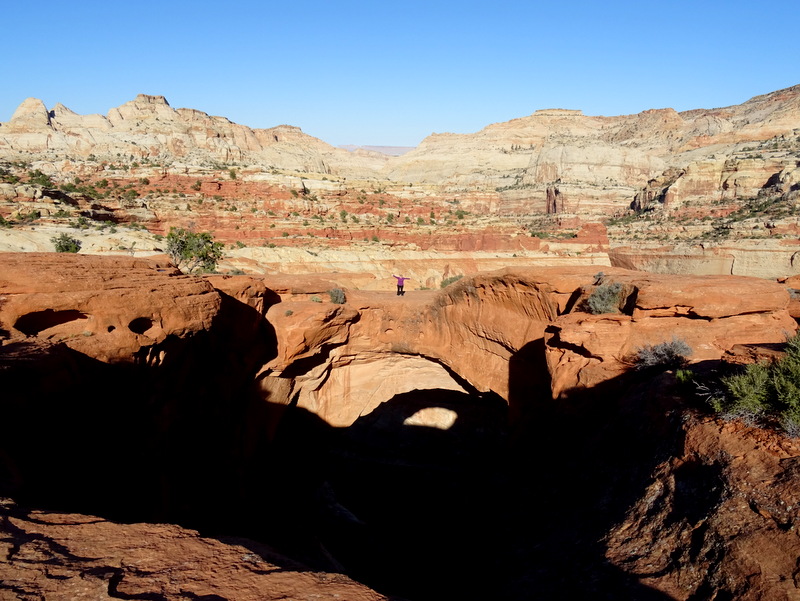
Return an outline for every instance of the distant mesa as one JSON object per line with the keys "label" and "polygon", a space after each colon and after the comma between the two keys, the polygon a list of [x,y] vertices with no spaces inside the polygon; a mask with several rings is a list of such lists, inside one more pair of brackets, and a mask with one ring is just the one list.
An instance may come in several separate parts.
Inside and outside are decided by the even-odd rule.
{"label": "distant mesa", "polygon": [[416,147],[394,146],[376,146],[368,145],[364,146],[352,145],[340,145],[339,148],[346,150],[350,152],[354,152],[358,150],[362,150],[372,152],[376,152],[390,156],[401,156],[414,149]]}
{"label": "distant mesa", "polygon": [[583,110],[563,109],[559,109],[542,109],[534,111],[534,115],[539,116],[583,116]]}

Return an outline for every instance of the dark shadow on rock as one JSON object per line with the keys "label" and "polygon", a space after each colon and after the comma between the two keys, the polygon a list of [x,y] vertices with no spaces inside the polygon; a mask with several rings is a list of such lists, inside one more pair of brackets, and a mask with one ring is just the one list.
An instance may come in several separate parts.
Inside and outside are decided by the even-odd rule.
{"label": "dark shadow on rock", "polygon": [[[495,396],[480,397],[450,390],[432,389],[399,394],[356,421],[351,427],[336,431],[327,482],[337,503],[348,511],[345,515],[332,514],[321,533],[329,550],[354,577],[382,592],[414,599],[474,599],[480,589],[488,593],[480,574],[487,574],[486,559],[496,557],[502,541],[495,537],[494,521],[502,510],[502,490],[497,486],[502,475],[497,466],[506,441],[507,405]],[[429,425],[424,425],[426,411]]]}
{"label": "dark shadow on rock", "polygon": [[[534,344],[513,365],[516,394],[542,394],[538,399],[513,399],[527,410],[510,438],[505,404],[491,394],[483,397],[446,390],[419,390],[395,396],[347,428],[336,430],[317,424],[303,434],[310,416],[295,408],[299,422],[286,422],[283,436],[301,446],[309,441],[308,432],[328,450],[315,445],[289,453],[295,457],[306,456],[291,468],[304,472],[324,458],[327,465],[316,473],[323,487],[312,494],[314,507],[303,506],[318,526],[314,534],[323,550],[347,573],[379,591],[420,601],[444,599],[491,599],[520,601],[530,599],[620,599],[666,601],[669,597],[640,584],[636,578],[608,562],[602,539],[647,488],[653,468],[677,449],[681,443],[680,410],[655,400],[641,374],[631,374],[561,402],[548,401],[541,388],[547,381],[538,371],[524,368],[543,351]],[[454,414],[437,427],[416,425],[412,417],[431,408]]]}
{"label": "dark shadow on rock", "polygon": [[517,423],[522,419],[529,409],[538,407],[542,399],[550,396],[551,378],[547,366],[545,356],[545,345],[543,337],[526,344],[511,356],[509,363],[509,375],[508,379],[509,395],[509,418],[512,423]]}
{"label": "dark shadow on rock", "polygon": [[210,330],[185,338],[170,337],[138,353],[133,363],[106,364],[60,345],[43,346],[26,342],[0,345],[0,492],[25,504],[99,515],[119,521],[173,521],[190,526],[228,523],[238,512],[238,496],[217,491],[239,491],[241,476],[242,435],[256,371],[276,353],[276,338],[273,329],[254,309],[224,296],[221,310]]}
{"label": "dark shadow on rock", "polygon": [[[247,537],[262,543],[314,569],[340,570],[382,592],[419,601],[490,599],[505,601],[572,599],[665,601],[668,597],[641,585],[635,577],[607,561],[603,538],[645,491],[656,465],[681,451],[681,408],[669,394],[660,394],[666,378],[652,373],[632,372],[589,390],[574,391],[563,400],[551,401],[542,341],[527,344],[509,363],[510,406],[496,396],[437,389],[398,394],[346,428],[333,428],[307,410],[271,403],[260,391],[255,373],[276,351],[275,334],[254,310],[223,296],[223,312],[209,331],[187,339],[169,338],[133,365],[107,365],[60,346],[43,349],[19,343],[0,347],[0,462],[0,492],[31,506],[45,506],[126,521],[169,521],[198,529],[205,535]],[[714,502],[716,475],[708,467],[687,467],[679,473],[676,519],[695,519]]]}
{"label": "dark shadow on rock", "polygon": [[[603,540],[613,526],[621,522],[651,481],[655,466],[681,450],[683,437],[680,417],[683,409],[673,397],[658,393],[668,379],[658,374],[633,371],[589,389],[574,390],[562,399],[552,401],[544,390],[515,427],[507,457],[511,475],[506,493],[510,503],[504,515],[510,517],[503,526],[509,553],[496,578],[505,585],[496,598],[510,599],[665,600],[670,597],[640,584],[637,578],[609,562]],[[527,382],[512,385],[510,390],[525,390]],[[522,369],[511,378],[527,378]],[[520,400],[512,397],[511,404],[525,404]]]}

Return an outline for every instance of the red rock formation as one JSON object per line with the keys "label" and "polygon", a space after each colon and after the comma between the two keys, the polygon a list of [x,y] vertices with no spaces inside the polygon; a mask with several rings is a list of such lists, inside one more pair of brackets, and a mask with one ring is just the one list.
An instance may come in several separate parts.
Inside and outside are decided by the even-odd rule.
{"label": "red rock formation", "polygon": [[657,466],[646,490],[620,523],[608,535],[607,560],[628,572],[638,574],[643,584],[668,594],[670,598],[682,601],[700,596],[712,598],[714,590],[733,599],[748,601],[794,598],[798,594],[797,562],[800,552],[796,526],[800,518],[798,464],[800,446],[785,437],[737,423],[721,423],[714,419],[691,417],[684,425],[684,442],[678,454]]}
{"label": "red rock formation", "polygon": [[204,280],[183,275],[167,262],[137,260],[121,257],[73,256],[55,253],[3,253],[0,257],[2,261],[0,319],[10,343],[32,337],[39,342],[60,343],[85,355],[105,362],[132,361],[140,348],[155,346],[171,336],[184,337],[209,329],[220,305],[219,294]]}
{"label": "red rock formation", "polygon": [[[412,292],[401,298],[351,291],[347,307],[337,307],[326,303],[286,302],[273,306],[269,316],[279,335],[278,356],[268,367],[277,373],[293,370],[289,366],[325,349],[327,358],[315,367],[320,374],[352,361],[352,357],[410,355],[445,365],[482,392],[492,392],[510,400],[509,362],[528,345],[542,344],[541,352],[546,351],[554,398],[572,389],[590,387],[630,370],[629,358],[640,347],[667,341],[674,337],[684,339],[694,350],[692,361],[718,360],[736,344],[779,343],[797,327],[787,309],[789,296],[780,284],[751,278],[650,275],[615,269],[608,270],[607,278],[625,284],[630,299],[627,313],[594,315],[578,310],[595,279],[596,268],[540,268],[481,275],[464,279],[442,292]],[[330,397],[316,375],[307,387],[298,380],[301,404],[323,416],[350,414],[350,422],[367,409],[358,404],[353,413],[329,406],[348,395],[346,390]],[[372,398],[372,407],[392,394],[387,390],[384,397]]]}
{"label": "red rock formation", "polygon": [[313,571],[277,554],[266,546],[243,540],[206,538],[195,531],[168,524],[119,524],[98,517],[50,511],[26,511],[4,499],[0,504],[0,526],[3,560],[0,564],[0,596],[4,599],[105,599],[120,598],[175,599],[198,598],[233,599],[243,601],[343,599],[355,601],[378,601],[386,598],[342,575]]}
{"label": "red rock formation", "polygon": [[[594,268],[534,268],[477,274],[440,291],[372,292],[348,290],[345,304],[335,304],[326,293],[336,279],[264,280],[238,276],[186,277],[162,263],[68,255],[0,255],[0,384],[4,414],[0,444],[0,489],[51,502],[98,508],[139,522],[165,515],[231,532],[256,527],[258,536],[335,566],[324,543],[333,543],[349,565],[375,566],[395,541],[378,544],[369,537],[392,530],[389,524],[428,524],[394,558],[435,557],[419,536],[433,536],[443,517],[459,516],[448,528],[443,557],[467,562],[471,554],[508,549],[480,582],[481,591],[498,590],[497,598],[518,599],[582,591],[633,599],[648,586],[683,601],[716,594],[756,601],[791,597],[797,553],[798,446],[781,436],[697,416],[680,398],[670,373],[654,377],[631,369],[629,357],[639,346],[680,337],[694,349],[690,360],[699,367],[739,353],[743,344],[776,344],[796,329],[785,284],[741,277],[683,277]],[[0,573],[32,593],[50,594],[52,575],[73,594],[225,595],[229,572],[240,578],[241,595],[344,595],[355,598],[381,598],[351,583],[313,577],[292,567],[263,574],[265,551],[246,552],[173,526],[120,525],[73,515],[34,513],[31,517],[6,504],[5,536],[9,556]],[[464,441],[488,427],[477,407],[502,399],[519,429],[507,456],[491,445],[465,448]],[[622,283],[621,313],[590,315],[581,305],[599,281]],[[351,493],[365,482],[388,494],[366,496],[358,516],[337,502],[325,476]],[[381,476],[408,478],[411,466],[424,471],[425,487],[408,491],[420,507],[413,509]],[[491,534],[475,523],[474,497],[491,517]],[[556,559],[568,553],[573,570],[563,579]],[[215,567],[213,583],[197,574],[200,565]],[[391,509],[380,527],[372,524],[384,503]],[[404,444],[402,461],[391,455],[395,439]],[[485,454],[498,453],[502,464],[484,466]],[[433,495],[440,482],[464,487]],[[444,589],[463,591],[474,585],[467,579]],[[337,466],[327,475],[322,458]],[[447,450],[456,463],[440,462]]]}

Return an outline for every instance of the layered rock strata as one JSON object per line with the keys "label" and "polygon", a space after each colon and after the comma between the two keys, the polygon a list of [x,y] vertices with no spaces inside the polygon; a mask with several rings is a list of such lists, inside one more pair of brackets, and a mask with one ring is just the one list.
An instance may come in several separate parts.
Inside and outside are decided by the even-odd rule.
{"label": "layered rock strata", "polygon": [[752,98],[739,106],[678,112],[671,109],[650,110],[634,115],[611,117],[586,116],[575,110],[540,110],[527,117],[490,125],[473,134],[432,134],[415,149],[394,158],[376,153],[352,153],[331,147],[291,126],[253,129],[191,109],[173,109],[163,97],[143,95],[102,115],[80,116],[59,104],[49,111],[39,99],[25,99],[9,121],[0,125],[0,153],[12,160],[35,157],[50,161],[66,158],[84,160],[90,156],[113,160],[120,154],[138,159],[158,158],[190,165],[221,163],[246,165],[277,182],[282,176],[270,176],[279,169],[399,185],[398,189],[411,194],[427,191],[461,198],[469,211],[480,207],[506,215],[554,212],[587,216],[608,215],[625,209],[633,202],[642,208],[654,202],[677,206],[696,199],[711,200],[750,197],[777,181],[786,170],[795,170],[800,90],[797,86]]}

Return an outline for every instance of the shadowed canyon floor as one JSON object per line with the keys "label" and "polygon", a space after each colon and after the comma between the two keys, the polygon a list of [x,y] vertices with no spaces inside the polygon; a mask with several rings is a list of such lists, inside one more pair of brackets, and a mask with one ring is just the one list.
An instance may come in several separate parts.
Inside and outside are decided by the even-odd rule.
{"label": "shadowed canyon floor", "polygon": [[[0,492],[16,500],[3,504],[1,590],[24,599],[92,589],[99,598],[302,598],[509,599],[791,599],[796,596],[800,481],[797,442],[769,431],[716,420],[680,388],[673,373],[631,370],[627,356],[640,345],[679,336],[692,343],[694,370],[722,370],[749,350],[779,348],[787,331],[796,330],[786,287],[757,278],[665,276],[606,268],[606,276],[624,285],[619,314],[591,315],[580,308],[596,282],[596,268],[536,268],[479,274],[438,291],[394,293],[348,290],[344,305],[329,300],[330,280],[182,275],[166,263],[122,258],[27,253],[0,255],[0,382],[4,417],[0,439]],[[380,592],[376,594],[336,574],[344,573]]]}

